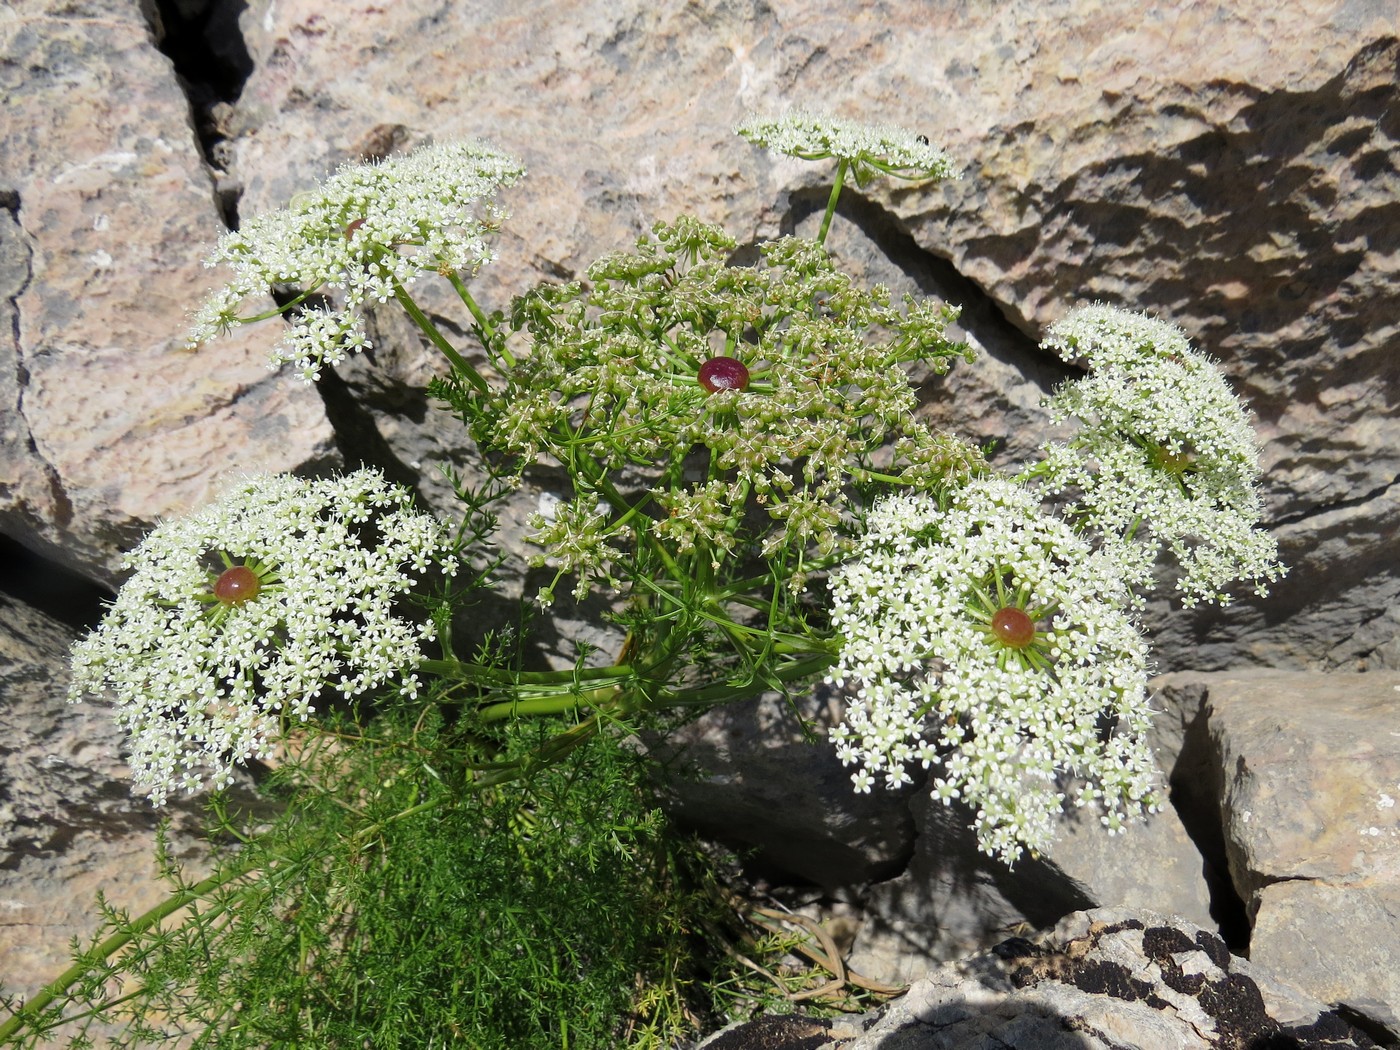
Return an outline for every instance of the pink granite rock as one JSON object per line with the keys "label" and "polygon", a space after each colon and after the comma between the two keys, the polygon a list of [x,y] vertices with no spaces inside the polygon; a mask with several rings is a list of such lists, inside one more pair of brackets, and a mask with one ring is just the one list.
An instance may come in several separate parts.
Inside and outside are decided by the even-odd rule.
{"label": "pink granite rock", "polygon": [[94,17],[70,18],[66,5],[31,3],[25,13],[0,16],[0,90],[6,102],[0,124],[0,183],[8,203],[0,218],[0,304],[10,322],[0,330],[0,387],[4,424],[0,434],[0,528],[38,551],[107,581],[114,579],[118,557],[160,516],[180,513],[209,499],[227,472],[284,470],[334,461],[332,438],[317,392],[268,374],[261,336],[229,339],[196,355],[183,350],[189,311],[214,283],[201,262],[223,229],[210,178],[194,139],[188,106],[168,60],[159,54],[137,3],[110,3]]}

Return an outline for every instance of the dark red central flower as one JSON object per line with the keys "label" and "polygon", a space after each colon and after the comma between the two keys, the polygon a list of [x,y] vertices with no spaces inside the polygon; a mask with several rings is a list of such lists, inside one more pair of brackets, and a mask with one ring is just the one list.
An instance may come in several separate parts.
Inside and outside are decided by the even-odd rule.
{"label": "dark red central flower", "polygon": [[722,356],[706,360],[700,367],[698,373],[698,381],[709,393],[723,390],[742,390],[746,388],[750,378],[749,371],[743,363],[733,358]]}
{"label": "dark red central flower", "polygon": [[993,616],[991,622],[992,631],[1001,642],[1009,647],[1024,648],[1031,644],[1035,636],[1035,625],[1030,616],[1023,609],[1012,606],[1000,609]]}
{"label": "dark red central flower", "polygon": [[229,568],[220,575],[213,586],[214,596],[219,602],[230,605],[242,603],[256,596],[262,585],[256,573],[245,565],[238,565]]}

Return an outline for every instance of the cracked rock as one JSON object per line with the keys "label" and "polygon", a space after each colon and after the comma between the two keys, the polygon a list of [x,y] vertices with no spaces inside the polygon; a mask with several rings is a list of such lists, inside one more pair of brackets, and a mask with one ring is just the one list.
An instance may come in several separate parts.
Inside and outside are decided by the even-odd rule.
{"label": "cracked rock", "polygon": [[1205,804],[1214,803],[1223,835],[1229,873],[1250,919],[1249,958],[1288,976],[1316,999],[1348,1006],[1379,1021],[1400,1037],[1400,972],[1395,965],[1395,945],[1400,944],[1400,738],[1394,713],[1400,703],[1400,673],[1382,672],[1354,675],[1295,673],[1256,670],[1207,674],[1181,673],[1158,679],[1163,692],[1194,695],[1205,731],[1190,741],[1181,761],[1211,771]]}
{"label": "cracked rock", "polygon": [[1054,930],[1033,940],[1017,939],[961,961],[947,963],[914,985],[905,997],[873,1015],[860,1035],[823,1042],[821,1050],[1162,1050],[1257,1050],[1261,1048],[1371,1048],[1378,1044],[1336,1012],[1277,977],[1269,969],[1232,956],[1215,934],[1183,920],[1130,909],[1100,909],[1068,915]]}
{"label": "cracked rock", "polygon": [[223,229],[210,180],[189,123],[189,106],[167,59],[156,50],[137,4],[112,4],[108,19],[70,18],[59,13],[0,20],[0,94],[5,102],[0,128],[0,180],[10,187],[18,206],[0,217],[0,323],[0,374],[0,472],[0,528],[35,551],[110,583],[118,577],[118,559],[159,517],[182,513],[212,498],[223,475],[324,465],[330,461],[329,430],[315,389],[268,374],[262,333],[232,336],[194,354],[183,349],[190,311],[214,285],[201,264]]}

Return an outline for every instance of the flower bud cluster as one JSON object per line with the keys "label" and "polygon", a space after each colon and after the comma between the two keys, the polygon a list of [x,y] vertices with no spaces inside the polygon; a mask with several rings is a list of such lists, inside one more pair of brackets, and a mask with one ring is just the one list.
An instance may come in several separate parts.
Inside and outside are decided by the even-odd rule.
{"label": "flower bud cluster", "polygon": [[[284,475],[244,479],[211,506],[191,515],[162,523],[125,559],[131,574],[96,631],[73,647],[71,701],[109,690],[116,696],[118,724],[129,733],[135,784],[161,806],[170,791],[227,785],[236,763],[265,756],[286,727],[307,720],[324,694],[351,698],[396,680],[411,695],[418,684],[412,672],[434,630],[403,615],[400,600],[430,571],[454,574],[457,568],[443,525],[412,509],[408,493],[373,471],[363,470],[343,477],[310,481]],[[214,588],[240,565],[238,588]]]}
{"label": "flower bud cluster", "polygon": [[[898,442],[897,456],[879,469],[922,487],[976,470],[981,458],[969,445],[932,433],[914,417],[918,401],[901,364],[921,359],[941,372],[969,351],[943,335],[956,310],[912,298],[894,306],[886,289],[862,290],[815,242],[789,237],[764,246],[761,265],[731,265],[735,243],[720,228],[685,218],[656,228],[633,252],[608,255],[589,269],[590,289],[578,284],[543,288],[515,302],[512,324],[533,337],[533,347],[507,375],[508,387],[481,412],[483,441],[533,462],[544,454],[568,465],[574,478],[576,508],[536,522],[539,542],[587,589],[589,574],[608,580],[607,563],[622,558],[636,515],[621,507],[611,516],[596,512],[611,497],[599,479],[648,478],[653,532],[683,553],[700,545],[730,550],[750,500],[769,522],[755,552],[767,558],[789,543],[830,553],[841,535],[842,486],[866,481],[882,445]],[[732,358],[746,369],[745,386],[710,390],[698,373],[716,356]],[[707,461],[695,474],[695,451],[708,451]]]}
{"label": "flower bud cluster", "polygon": [[[369,346],[360,310],[366,303],[385,302],[424,273],[472,273],[495,257],[486,236],[497,228],[503,214],[492,204],[496,191],[517,181],[525,172],[517,160],[482,143],[467,141],[432,145],[379,163],[346,165],[314,191],[297,196],[287,208],[253,217],[221,239],[207,265],[226,265],[233,270],[231,280],[198,310],[190,340],[192,347],[248,319],[238,313],[246,300],[274,289],[292,289],[298,297],[285,309],[291,322],[282,341],[270,354],[273,369],[290,361],[305,381],[318,380],[321,368]],[[324,296],[325,302],[313,306],[312,295]]]}
{"label": "flower bud cluster", "polygon": [[1273,537],[1259,529],[1258,454],[1255,435],[1243,407],[1211,360],[1191,347],[1181,330],[1153,318],[1106,305],[1079,308],[1051,327],[1045,346],[1089,368],[1087,377],[1063,385],[1047,403],[1057,421],[1073,417],[1081,426],[1074,442],[1046,444],[1044,462],[1028,472],[1043,480],[1049,492],[1069,494],[1081,522],[1104,536],[1137,584],[1147,584],[1159,556],[1168,552],[1179,570],[1176,586],[1185,605],[1203,601],[1225,604],[1232,600],[1226,588],[1238,581],[1252,582],[1258,594],[1282,574]]}
{"label": "flower bud cluster", "polygon": [[[844,720],[831,735],[858,791],[868,791],[879,777],[889,787],[909,782],[908,764],[936,765],[933,794],[943,800],[961,799],[974,813],[977,839],[984,852],[1013,862],[1025,846],[1040,850],[1052,839],[1070,780],[1077,782],[1069,801],[1094,808],[1110,831],[1159,804],[1157,768],[1147,744],[1146,644],[1128,612],[1130,598],[1115,559],[1093,549],[1067,522],[1042,513],[1038,494],[1006,478],[978,478],[956,492],[946,507],[926,493],[894,496],[877,503],[855,555],[831,576],[832,624],[843,642],[829,681],[854,690]],[[997,629],[998,614],[1011,608],[1036,627],[1030,638]]]}

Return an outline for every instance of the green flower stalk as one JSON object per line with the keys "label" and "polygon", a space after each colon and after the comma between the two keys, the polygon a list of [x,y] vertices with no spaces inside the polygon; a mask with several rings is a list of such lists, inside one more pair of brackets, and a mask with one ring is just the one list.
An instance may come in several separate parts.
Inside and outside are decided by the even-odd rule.
{"label": "green flower stalk", "polygon": [[111,689],[117,701],[117,723],[129,734],[134,786],[162,806],[171,790],[189,792],[229,784],[235,764],[266,756],[287,727],[305,723],[327,697],[351,698],[390,685],[410,697],[418,690],[417,666],[435,628],[403,616],[399,601],[429,572],[453,574],[458,568],[444,529],[434,518],[413,511],[407,492],[367,469],[339,478],[310,481],[284,476],[250,478],[234,484],[213,506],[158,526],[125,560],[132,573],[96,631],[73,647],[71,701]]}

